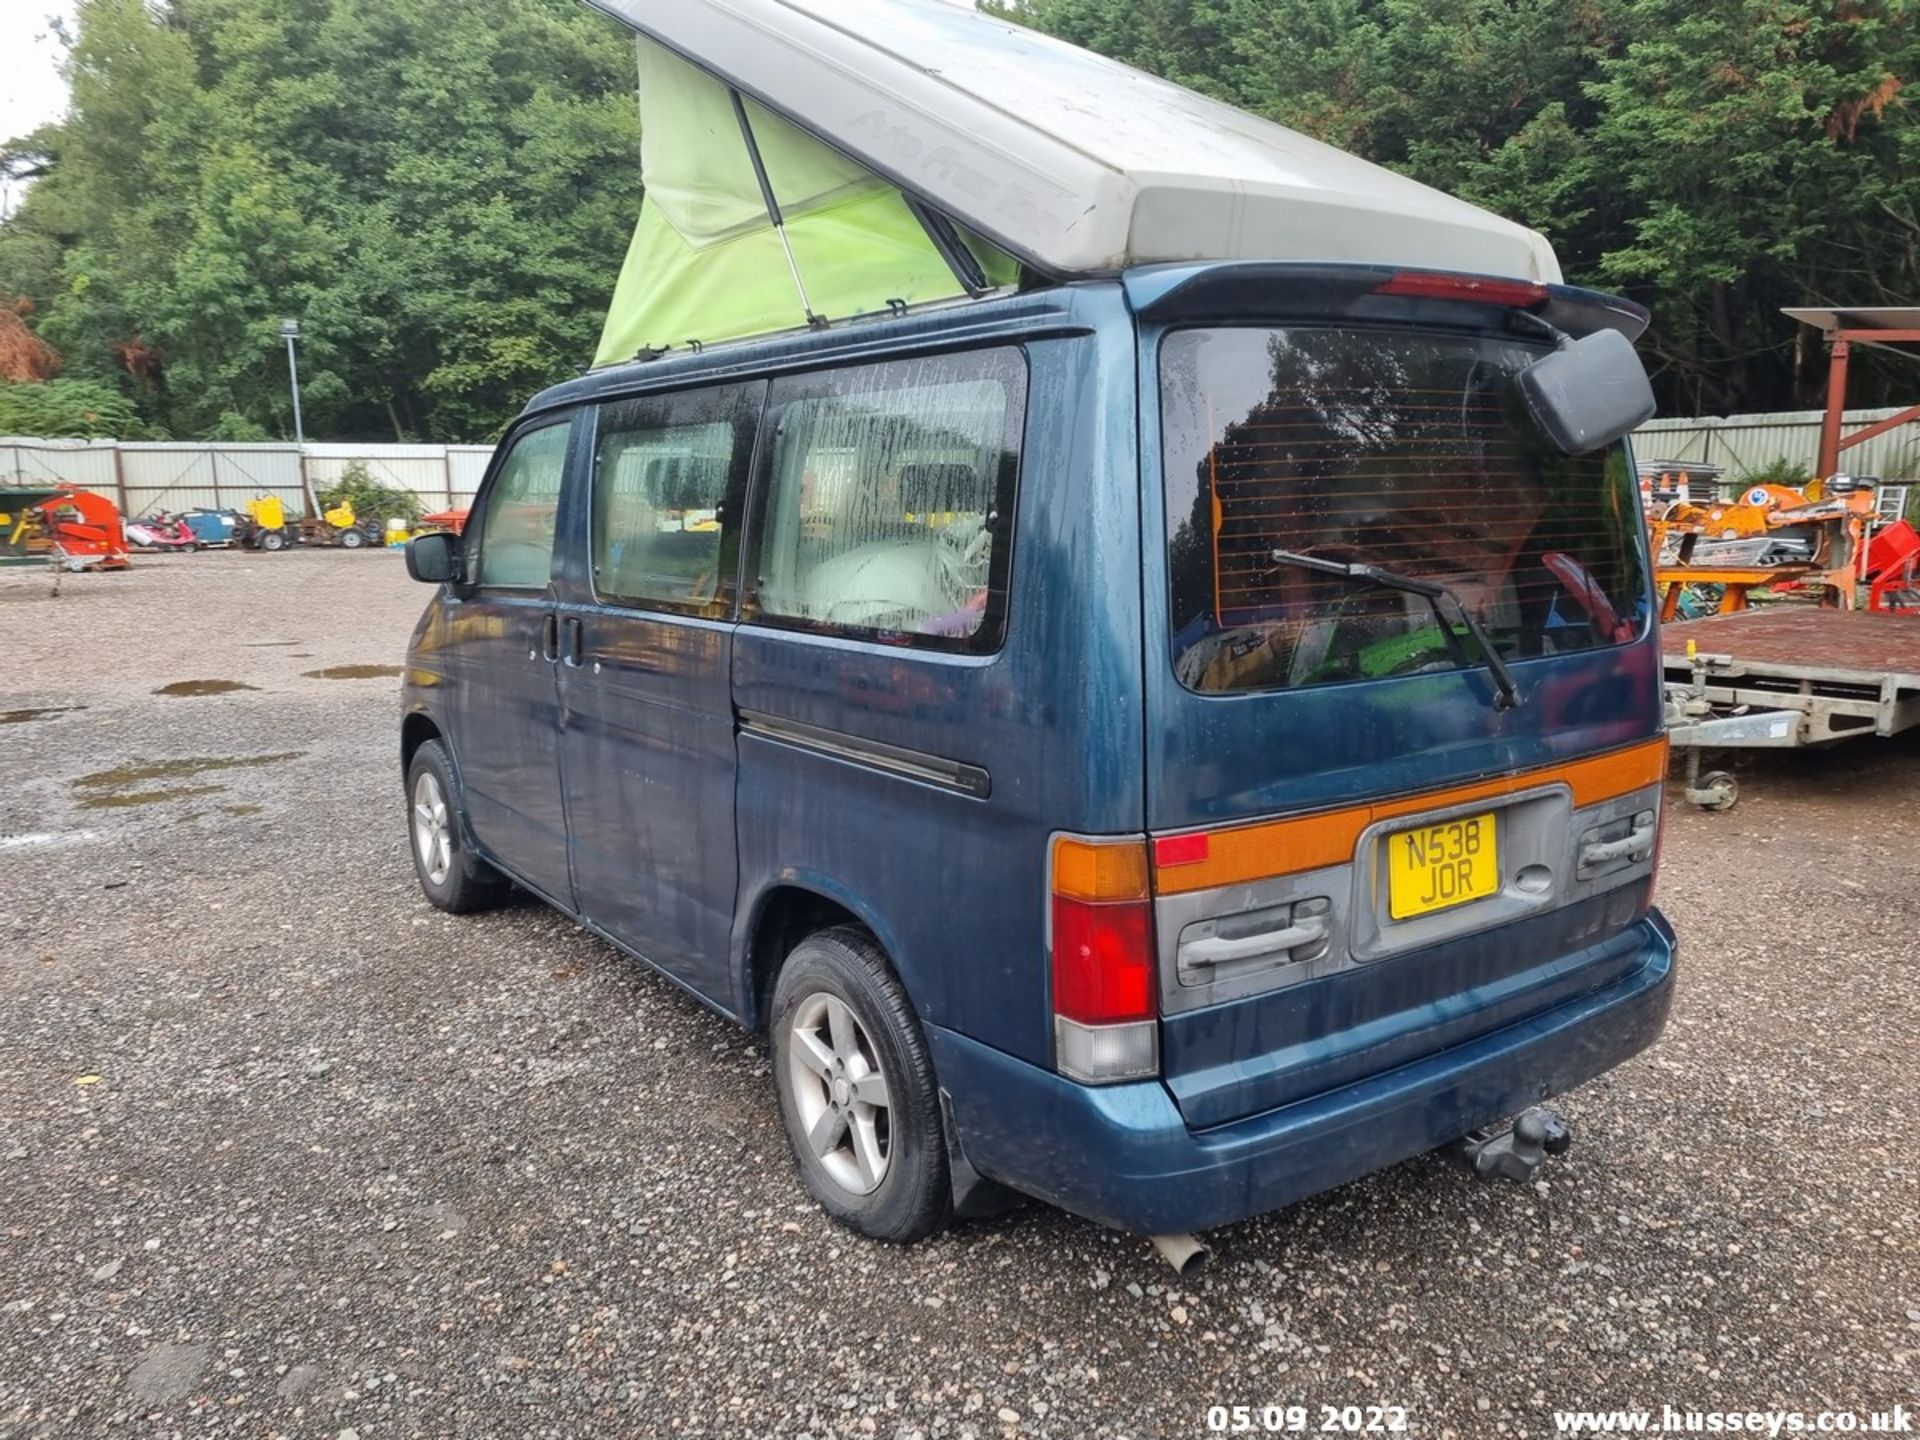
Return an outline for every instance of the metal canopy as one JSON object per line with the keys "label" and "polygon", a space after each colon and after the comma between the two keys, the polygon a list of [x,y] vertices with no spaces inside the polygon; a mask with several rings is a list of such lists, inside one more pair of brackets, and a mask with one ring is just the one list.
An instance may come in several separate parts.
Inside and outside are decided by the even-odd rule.
{"label": "metal canopy", "polygon": [[1782,314],[1819,330],[1829,341],[1844,338],[1854,343],[1890,350],[1920,360],[1920,307],[1864,307],[1860,308],[1784,308]]}
{"label": "metal canopy", "polygon": [[1920,405],[1912,406],[1848,436],[1843,434],[1850,352],[1856,344],[1887,351],[1920,361],[1920,307],[1783,308],[1783,314],[1821,331],[1830,348],[1828,393],[1815,469],[1823,479],[1837,472],[1841,453],[1887,432],[1920,419]]}

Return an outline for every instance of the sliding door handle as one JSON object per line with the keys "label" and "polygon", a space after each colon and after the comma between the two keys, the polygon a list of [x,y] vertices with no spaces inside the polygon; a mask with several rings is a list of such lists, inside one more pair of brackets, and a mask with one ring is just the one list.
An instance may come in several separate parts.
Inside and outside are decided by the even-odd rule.
{"label": "sliding door handle", "polygon": [[583,657],[583,623],[579,617],[568,617],[564,623],[564,647],[561,654],[562,661],[573,669],[581,665]]}
{"label": "sliding door handle", "polygon": [[559,624],[557,615],[550,612],[543,617],[541,636],[541,657],[550,664],[557,660],[559,653]]}

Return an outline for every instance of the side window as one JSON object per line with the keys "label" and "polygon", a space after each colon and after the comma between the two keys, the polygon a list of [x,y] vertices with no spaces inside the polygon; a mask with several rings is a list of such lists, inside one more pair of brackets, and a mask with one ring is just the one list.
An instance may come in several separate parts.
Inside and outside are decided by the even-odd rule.
{"label": "side window", "polygon": [[769,623],[846,633],[936,649],[987,652],[1003,640],[1016,482],[1027,385],[1026,359],[1017,349],[999,349],[858,367],[776,380],[772,395],[773,439],[767,454],[753,572],[758,580],[748,613]]}
{"label": "side window", "polygon": [[593,475],[592,546],[594,590],[599,599],[720,618],[730,610],[735,581],[742,502],[765,385],[754,382],[611,403],[601,411]]}
{"label": "side window", "polygon": [[478,532],[478,551],[469,572],[477,585],[519,588],[543,588],[549,583],[558,507],[571,426],[570,419],[518,434],[486,494]]}

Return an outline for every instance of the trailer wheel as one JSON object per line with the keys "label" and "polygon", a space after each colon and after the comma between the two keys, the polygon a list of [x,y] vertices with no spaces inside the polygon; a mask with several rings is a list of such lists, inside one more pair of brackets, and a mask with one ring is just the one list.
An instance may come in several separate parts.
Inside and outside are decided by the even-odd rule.
{"label": "trailer wheel", "polygon": [[258,544],[263,551],[276,552],[285,549],[288,542],[285,533],[280,530],[265,530],[260,533]]}
{"label": "trailer wheel", "polygon": [[366,536],[358,529],[348,529],[342,533],[339,539],[339,543],[342,548],[351,549],[363,548],[366,543]]}
{"label": "trailer wheel", "polygon": [[1717,812],[1729,811],[1738,801],[1738,782],[1729,772],[1715,771],[1701,777],[1697,785],[1689,787],[1687,797],[1691,802],[1704,809]]}

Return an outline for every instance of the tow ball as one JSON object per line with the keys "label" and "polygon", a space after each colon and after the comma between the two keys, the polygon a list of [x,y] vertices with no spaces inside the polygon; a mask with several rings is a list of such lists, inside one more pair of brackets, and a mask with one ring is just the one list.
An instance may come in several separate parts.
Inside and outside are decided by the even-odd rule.
{"label": "tow ball", "polygon": [[1563,1155],[1572,1145],[1573,1134],[1565,1119],[1546,1107],[1532,1107],[1507,1124],[1489,1126],[1473,1131],[1454,1142],[1449,1151],[1480,1177],[1487,1179],[1503,1178],[1523,1182],[1531,1178],[1546,1157]]}

